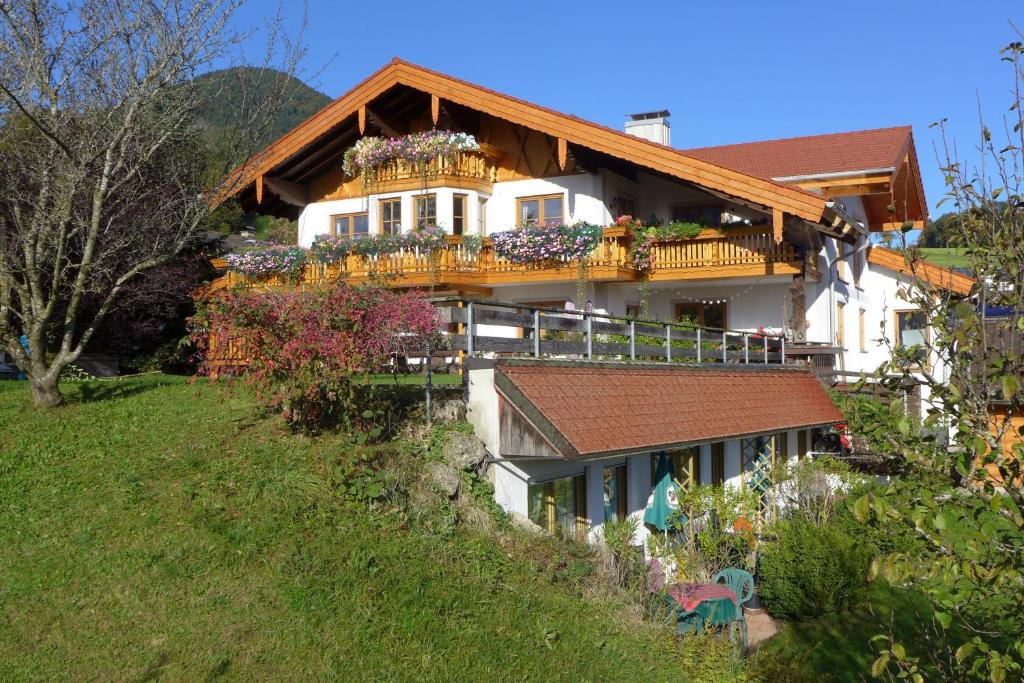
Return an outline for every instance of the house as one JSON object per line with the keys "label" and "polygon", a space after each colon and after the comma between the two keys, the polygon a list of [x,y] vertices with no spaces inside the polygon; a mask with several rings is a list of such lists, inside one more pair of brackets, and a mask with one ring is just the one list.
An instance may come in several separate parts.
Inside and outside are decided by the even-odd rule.
{"label": "house", "polygon": [[[911,128],[901,127],[685,150],[671,148],[669,111],[632,114],[621,132],[396,59],[312,116],[234,172],[234,192],[244,209],[297,219],[299,245],[310,248],[318,239],[403,234],[437,225],[446,233],[442,249],[425,252],[412,246],[388,253],[350,253],[329,264],[307,264],[301,278],[310,285],[342,276],[356,283],[386,272],[388,284],[509,304],[537,315],[576,300],[605,315],[673,321],[683,318],[706,335],[721,335],[721,361],[744,360],[707,367],[700,336],[692,347],[698,363],[669,367],[625,362],[493,359],[467,362],[469,415],[495,460],[496,498],[503,507],[529,516],[551,530],[596,532],[607,518],[638,513],[650,490],[652,452],[673,452],[677,470],[693,481],[739,484],[769,456],[797,457],[811,450],[812,431],[842,420],[811,371],[771,363],[768,335],[777,335],[792,354],[827,357],[829,367],[847,373],[872,372],[887,356],[879,332],[909,345],[923,330],[920,319],[896,295],[910,274],[900,256],[872,243],[872,235],[908,226],[923,227],[928,215]],[[472,135],[472,142],[453,154],[416,161],[385,156],[373,172],[344,170],[342,158],[361,140],[407,136],[437,130]],[[580,224],[602,226],[583,258],[512,259],[496,236],[511,230]],[[540,356],[541,324],[473,321],[462,317],[471,344],[476,333],[525,342],[532,332]],[[688,234],[649,239],[650,260],[638,261],[636,243],[653,223],[692,229]],[[964,295],[971,291],[971,279],[931,266],[932,276]],[[751,357],[751,341],[763,344],[763,363]],[[673,330],[666,328],[665,356],[671,360]],[[728,334],[738,335],[740,350],[728,351]],[[229,272],[222,285],[245,280]],[[588,356],[594,339],[587,326]]]}

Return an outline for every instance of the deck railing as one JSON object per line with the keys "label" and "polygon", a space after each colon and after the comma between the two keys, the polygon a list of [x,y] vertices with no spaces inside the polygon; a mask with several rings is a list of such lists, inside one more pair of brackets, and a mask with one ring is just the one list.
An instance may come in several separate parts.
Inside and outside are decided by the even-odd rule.
{"label": "deck railing", "polygon": [[448,159],[443,156],[435,158],[422,166],[403,159],[393,159],[376,168],[365,180],[367,185],[377,191],[393,191],[419,187],[440,185],[452,179],[459,179],[467,181],[476,186],[488,189],[497,181],[498,171],[498,160],[494,154],[484,150],[466,150],[458,153],[454,159]]}
{"label": "deck railing", "polygon": [[[819,363],[830,357],[824,364],[835,368],[836,347],[809,344],[789,345],[784,335],[704,327],[685,323],[635,319],[606,313],[544,308],[458,298],[447,298],[434,301],[445,329],[444,342],[434,348],[433,355],[455,362],[482,355],[543,357],[652,362],[794,364],[809,365],[824,382]],[[248,364],[247,349],[236,343],[224,348],[211,339],[209,348],[214,372],[242,371]]]}
{"label": "deck railing", "polygon": [[[650,273],[645,274],[636,269],[630,255],[631,237],[619,228],[607,228],[594,250],[584,262],[585,277],[592,281],[629,282],[648,277],[653,280],[706,279],[775,274],[795,274],[800,272],[799,257],[793,246],[785,242],[776,243],[766,226],[721,231],[708,230],[691,239],[656,243],[652,249],[654,258]],[[298,284],[319,284],[340,278],[357,281],[375,278],[392,282],[397,286],[428,286],[486,285],[522,282],[556,282],[573,281],[579,277],[579,263],[573,260],[554,260],[522,264],[498,256],[490,239],[484,238],[478,252],[469,251],[460,236],[449,236],[443,249],[433,252],[409,249],[386,255],[368,256],[351,255],[332,265],[307,263]],[[286,283],[279,277],[257,282],[230,273],[226,281],[217,283],[216,288],[237,284],[279,286]]]}

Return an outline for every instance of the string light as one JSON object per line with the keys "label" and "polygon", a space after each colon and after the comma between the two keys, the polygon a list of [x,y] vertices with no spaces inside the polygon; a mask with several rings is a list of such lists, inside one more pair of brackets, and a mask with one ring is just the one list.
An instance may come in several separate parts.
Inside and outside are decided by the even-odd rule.
{"label": "string light", "polygon": [[[749,293],[759,285],[755,283],[729,295],[710,298],[689,298],[680,303],[698,303],[706,305],[712,305],[729,303]],[[684,290],[676,289],[672,290],[662,290],[669,291],[677,296],[686,296]]]}

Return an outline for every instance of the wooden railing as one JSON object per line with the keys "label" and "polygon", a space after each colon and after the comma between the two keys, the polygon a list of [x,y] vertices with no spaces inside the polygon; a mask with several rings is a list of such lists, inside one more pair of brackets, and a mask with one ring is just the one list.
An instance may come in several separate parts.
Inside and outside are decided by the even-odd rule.
{"label": "wooden railing", "polygon": [[460,151],[452,161],[440,156],[421,167],[412,162],[400,159],[392,160],[377,168],[365,180],[376,191],[396,191],[420,187],[426,182],[428,186],[439,185],[452,185],[464,187],[468,184],[481,189],[490,189],[498,175],[498,158],[493,154],[486,150]]}
{"label": "wooden railing", "polygon": [[[433,253],[412,249],[379,256],[349,256],[334,265],[307,264],[299,284],[318,284],[342,278],[351,281],[380,280],[396,286],[444,286],[505,284],[509,283],[575,281],[579,276],[579,263],[573,260],[555,260],[523,264],[510,261],[497,255],[490,239],[484,239],[478,253],[469,251],[460,236],[448,236],[445,248]],[[800,260],[792,244],[775,242],[768,228],[755,227],[726,231],[709,230],[692,239],[659,243],[653,246],[654,260],[649,276],[651,280],[707,279],[778,274],[796,274],[800,272]],[[608,227],[594,250],[584,263],[585,278],[592,281],[638,281],[645,275],[635,268],[630,256],[631,238],[620,229]],[[281,278],[253,282],[234,274],[229,273],[214,285],[215,289],[236,284],[273,287],[288,284]]]}
{"label": "wooden railing", "polygon": [[754,274],[796,274],[799,270],[799,258],[794,246],[785,241],[777,243],[770,228],[759,226],[721,230],[706,230],[693,239],[660,242],[652,245],[653,266],[651,280],[666,280],[690,277],[700,277],[701,271],[718,272],[718,277],[740,276]]}

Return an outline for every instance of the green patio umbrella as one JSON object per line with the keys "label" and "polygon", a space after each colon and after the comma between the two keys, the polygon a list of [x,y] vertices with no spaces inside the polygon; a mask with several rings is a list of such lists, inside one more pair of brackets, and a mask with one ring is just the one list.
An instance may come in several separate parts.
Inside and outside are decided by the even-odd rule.
{"label": "green patio umbrella", "polygon": [[674,480],[671,460],[666,453],[659,453],[656,465],[653,486],[644,515],[644,522],[653,525],[659,530],[668,531],[669,519],[676,513],[678,506],[678,486]]}

